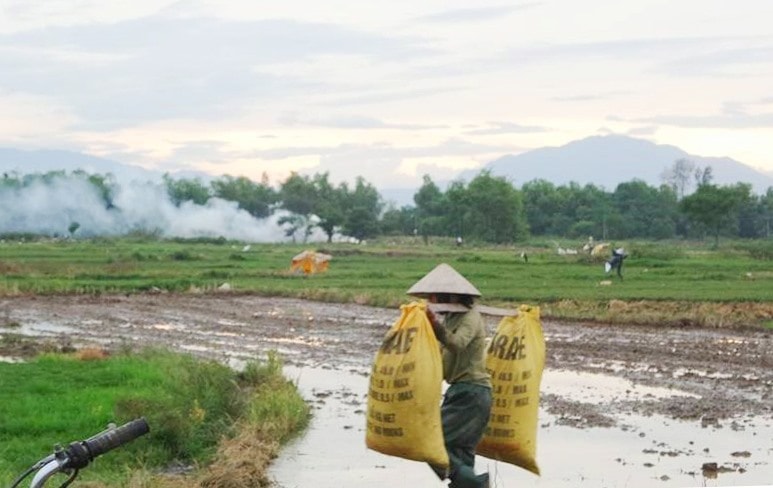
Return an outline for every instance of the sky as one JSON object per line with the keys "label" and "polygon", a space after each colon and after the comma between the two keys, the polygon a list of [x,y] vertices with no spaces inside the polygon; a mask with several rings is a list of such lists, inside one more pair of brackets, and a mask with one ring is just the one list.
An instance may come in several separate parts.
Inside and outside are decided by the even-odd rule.
{"label": "sky", "polygon": [[517,1],[393,0],[388,1],[244,0],[0,0],[0,146],[21,149],[66,149],[156,170],[238,175],[279,182],[295,171],[305,174],[328,173],[332,182],[351,181],[359,175],[379,188],[417,187],[425,173],[438,182],[498,158],[601,134],[624,134],[678,147],[696,156],[728,156],[758,169],[773,170],[773,0],[530,0]]}

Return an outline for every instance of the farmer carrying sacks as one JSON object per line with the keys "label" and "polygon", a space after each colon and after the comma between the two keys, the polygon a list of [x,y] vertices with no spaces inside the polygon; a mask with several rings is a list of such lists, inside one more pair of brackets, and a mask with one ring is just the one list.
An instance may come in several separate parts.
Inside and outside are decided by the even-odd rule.
{"label": "farmer carrying sacks", "polygon": [[441,263],[410,288],[408,294],[425,299],[429,302],[427,313],[434,333],[442,347],[443,379],[448,384],[440,410],[444,444],[449,460],[448,468],[429,463],[432,469],[440,479],[450,479],[449,488],[481,488],[489,486],[489,473],[477,474],[475,468],[475,448],[480,440],[489,418],[492,398],[490,377],[486,369],[486,327],[475,299],[482,295],[474,286],[448,264]]}
{"label": "farmer carrying sacks", "polygon": [[540,383],[545,361],[545,347],[538,307],[522,305],[517,316],[502,318],[487,351],[487,368],[491,374],[493,402],[490,419],[484,435],[476,450],[480,455],[510,463],[539,475],[539,469],[536,460],[536,441]]}
{"label": "farmer carrying sacks", "polygon": [[444,446],[439,407],[441,397],[442,365],[439,347],[426,313],[426,302],[413,302],[401,307],[401,315],[386,335],[376,356],[371,375],[368,396],[366,446],[381,453],[429,463],[445,467],[450,463]]}

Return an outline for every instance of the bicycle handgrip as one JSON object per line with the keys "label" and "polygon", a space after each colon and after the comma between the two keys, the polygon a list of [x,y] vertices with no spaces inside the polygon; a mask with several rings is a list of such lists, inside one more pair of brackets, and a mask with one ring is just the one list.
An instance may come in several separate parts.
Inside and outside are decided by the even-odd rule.
{"label": "bicycle handgrip", "polygon": [[107,452],[148,433],[150,429],[148,424],[144,417],[129,422],[121,426],[105,431],[82,442],[88,450],[92,460],[97,457]]}

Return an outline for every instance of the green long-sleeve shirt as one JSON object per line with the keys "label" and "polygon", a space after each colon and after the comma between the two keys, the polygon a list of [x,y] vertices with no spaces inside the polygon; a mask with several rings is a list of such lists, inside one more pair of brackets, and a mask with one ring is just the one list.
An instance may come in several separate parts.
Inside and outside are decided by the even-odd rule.
{"label": "green long-sleeve shirt", "polygon": [[491,387],[490,377],[486,369],[485,342],[487,333],[483,319],[478,311],[474,308],[466,313],[448,313],[438,331],[437,337],[442,346],[443,367],[444,379],[450,384],[462,382]]}

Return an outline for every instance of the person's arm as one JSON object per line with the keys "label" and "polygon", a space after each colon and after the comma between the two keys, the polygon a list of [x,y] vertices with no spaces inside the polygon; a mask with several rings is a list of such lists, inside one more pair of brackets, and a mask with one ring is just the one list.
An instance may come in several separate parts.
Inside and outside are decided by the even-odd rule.
{"label": "person's arm", "polygon": [[[463,324],[456,328],[455,332],[451,332],[440,322],[435,314],[428,310],[428,318],[429,318],[438,341],[442,343],[448,350],[457,351],[464,349],[474,338],[476,334],[476,329],[469,324]],[[473,320],[467,312],[460,320],[465,321]]]}

